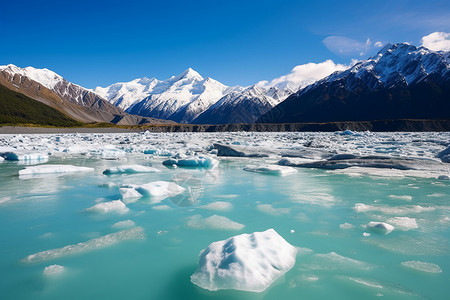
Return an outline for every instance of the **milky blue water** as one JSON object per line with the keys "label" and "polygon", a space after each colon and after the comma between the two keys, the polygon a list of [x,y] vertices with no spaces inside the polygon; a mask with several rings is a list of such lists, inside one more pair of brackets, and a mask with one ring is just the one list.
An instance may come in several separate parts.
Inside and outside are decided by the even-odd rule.
{"label": "milky blue water", "polygon": [[[24,179],[17,175],[25,166],[19,162],[5,161],[0,163],[0,299],[296,299],[448,299],[450,292],[450,182],[431,178],[343,174],[317,169],[298,169],[298,173],[284,177],[245,172],[242,168],[251,163],[272,162],[271,158],[219,158],[220,164],[216,169],[168,168],[162,165],[163,157],[129,153],[117,160],[87,155],[51,155],[46,164],[67,164],[94,168],[95,172],[63,175],[54,174]],[[237,234],[263,231],[272,227],[291,244],[299,248],[295,266],[264,292],[258,293],[228,290],[212,292],[199,288],[190,282],[190,275],[196,271],[198,254],[212,242],[226,239]],[[118,188],[125,184],[144,184],[155,180],[174,181],[185,187],[190,187],[192,192],[159,200],[145,198],[126,203],[129,211],[104,213],[86,210],[99,203],[122,199]],[[135,223],[130,228],[141,227],[145,236],[123,240],[101,247],[94,240],[128,228],[119,228],[113,224],[127,219]],[[392,223],[394,217],[407,217],[416,221],[417,228],[402,228],[398,226],[389,234],[371,231],[365,226],[372,221]],[[131,163],[156,167],[163,172],[106,176],[101,173],[107,168]],[[87,242],[91,248],[58,257],[49,256],[42,260],[29,262],[23,259],[32,254]],[[245,226],[241,229],[231,226],[213,226],[201,221],[213,215],[223,216]],[[55,274],[44,274],[44,268],[55,264],[63,266],[65,271]],[[410,261],[425,262],[425,270],[408,267]],[[208,209],[203,206],[220,201],[224,208]],[[232,204],[225,207],[222,202]]]}

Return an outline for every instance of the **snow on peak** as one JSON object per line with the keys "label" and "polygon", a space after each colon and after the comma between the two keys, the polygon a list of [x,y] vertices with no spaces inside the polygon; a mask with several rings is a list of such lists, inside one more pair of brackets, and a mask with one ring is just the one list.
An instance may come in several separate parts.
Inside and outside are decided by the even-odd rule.
{"label": "snow on peak", "polygon": [[204,78],[197,72],[191,68],[189,68],[183,72],[179,75],[173,78],[173,81],[178,81],[184,79],[190,79],[200,81],[204,80]]}
{"label": "snow on peak", "polygon": [[0,66],[0,70],[4,71],[12,75],[16,74],[20,76],[24,76],[29,78],[41,84],[47,88],[52,90],[56,85],[64,80],[61,76],[52,71],[45,68],[41,69],[34,68],[30,66],[25,68],[21,68],[11,64],[4,66]]}

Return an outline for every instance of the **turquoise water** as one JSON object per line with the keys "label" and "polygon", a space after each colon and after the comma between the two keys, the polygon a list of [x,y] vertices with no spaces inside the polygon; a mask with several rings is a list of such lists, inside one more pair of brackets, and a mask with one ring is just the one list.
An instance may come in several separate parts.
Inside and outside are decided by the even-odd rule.
{"label": "turquoise water", "polygon": [[[316,169],[299,169],[296,174],[284,177],[252,173],[242,170],[246,165],[274,161],[270,159],[221,158],[217,169],[169,168],[162,166],[163,157],[129,153],[118,160],[105,160],[100,157],[81,155],[51,155],[47,164],[67,164],[91,167],[96,171],[89,173],[44,176],[22,179],[17,174],[25,166],[11,161],[0,162],[0,276],[0,293],[2,299],[284,299],[369,299],[383,297],[389,299],[448,299],[450,278],[450,204],[449,182],[432,178],[352,175]],[[196,270],[198,253],[212,242],[226,239],[234,235],[266,230],[272,227],[291,244],[299,248],[295,266],[262,294],[231,290],[213,292],[201,289],[190,282],[190,275]],[[191,193],[156,200],[149,198],[126,203],[130,211],[102,213],[86,210],[98,203],[121,199],[119,187],[125,184],[144,184],[155,180],[177,181],[180,185],[191,188]],[[114,227],[117,222],[131,220],[136,226],[144,228],[145,238],[128,239],[103,247],[93,246],[85,251],[35,262],[22,261],[30,254],[84,242],[126,229]],[[408,217],[416,221],[418,228],[397,229],[386,235],[370,231],[364,226],[373,221],[386,222],[394,217]],[[107,168],[132,163],[156,167],[163,172],[106,176],[101,173]],[[219,228],[201,221],[213,215],[220,215],[245,226],[241,229],[232,227]],[[433,273],[408,267],[401,264],[408,261],[419,261],[439,266],[441,272]],[[58,274],[44,274],[44,268],[55,264],[64,266],[64,271]],[[215,210],[202,207],[217,201],[231,203]],[[365,203],[367,211],[357,210]]]}

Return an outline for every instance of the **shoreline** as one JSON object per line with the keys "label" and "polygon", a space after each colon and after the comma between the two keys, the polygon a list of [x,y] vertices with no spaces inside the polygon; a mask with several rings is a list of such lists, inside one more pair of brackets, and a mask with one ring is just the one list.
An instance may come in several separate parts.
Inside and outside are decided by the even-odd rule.
{"label": "shoreline", "polygon": [[101,127],[97,128],[83,127],[66,128],[46,127],[0,126],[0,134],[42,134],[75,133],[125,133],[150,131],[151,132],[235,132],[239,131],[254,132],[331,132],[348,130],[355,131],[394,132],[439,132],[450,131],[450,120],[414,120],[406,119],[404,120],[359,121],[345,122],[307,123],[276,123],[222,124],[213,125],[205,124],[174,124],[170,125],[164,124],[148,126],[124,128],[120,127]]}

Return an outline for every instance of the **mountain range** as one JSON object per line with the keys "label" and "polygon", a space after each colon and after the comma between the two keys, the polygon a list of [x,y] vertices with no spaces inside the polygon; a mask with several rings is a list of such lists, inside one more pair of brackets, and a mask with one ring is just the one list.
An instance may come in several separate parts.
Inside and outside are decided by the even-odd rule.
{"label": "mountain range", "polygon": [[387,45],[371,58],[359,62],[347,70],[335,73],[300,90],[259,118],[257,122],[264,123],[328,122],[345,121],[389,120],[404,119],[450,119],[450,52],[437,52],[421,47],[417,47],[404,43],[392,45]]}
{"label": "mountain range", "polygon": [[393,119],[423,119],[450,118],[450,53],[432,51],[423,47],[417,47],[404,43],[387,45],[375,55],[366,60],[360,61],[347,69],[335,72],[324,78],[303,78],[299,81],[283,76],[276,80],[274,84],[258,83],[251,86],[227,86],[211,78],[204,78],[191,68],[178,75],[165,80],[144,77],[127,82],[119,82],[106,87],[100,87],[90,90],[69,82],[59,75],[47,69],[21,68],[12,65],[0,66],[0,84],[12,90],[26,95],[58,110],[73,119],[84,122],[108,122],[127,125],[151,123],[188,123],[197,124],[262,123],[322,122],[343,121],[359,121]]}

